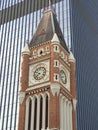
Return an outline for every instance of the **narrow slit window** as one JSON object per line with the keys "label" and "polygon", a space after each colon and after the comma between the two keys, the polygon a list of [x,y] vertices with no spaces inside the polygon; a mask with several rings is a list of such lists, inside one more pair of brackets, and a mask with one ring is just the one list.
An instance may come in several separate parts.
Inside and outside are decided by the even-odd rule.
{"label": "narrow slit window", "polygon": [[55,77],[57,81],[58,77],[58,76],[56,75]]}
{"label": "narrow slit window", "polygon": [[54,52],[59,52],[59,46],[55,45],[54,46]]}
{"label": "narrow slit window", "polygon": [[54,67],[59,67],[59,61],[58,60],[54,60]]}
{"label": "narrow slit window", "polygon": [[54,77],[54,81],[59,81],[59,74],[56,74],[55,72]]}
{"label": "narrow slit window", "polygon": [[56,66],[58,66],[58,62],[56,60]]}
{"label": "narrow slit window", "polygon": [[58,47],[56,45],[55,48],[56,52],[58,49]]}

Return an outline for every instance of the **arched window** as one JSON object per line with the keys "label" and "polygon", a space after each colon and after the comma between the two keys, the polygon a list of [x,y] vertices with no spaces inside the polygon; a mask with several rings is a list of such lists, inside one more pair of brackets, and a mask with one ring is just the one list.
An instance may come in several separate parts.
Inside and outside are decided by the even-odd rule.
{"label": "arched window", "polygon": [[35,98],[35,102],[34,105],[35,103],[34,112],[34,130],[36,130],[36,126],[37,118],[37,98]]}
{"label": "arched window", "polygon": [[43,129],[42,128],[42,121],[43,109],[43,99],[41,95],[40,102],[40,118],[39,122],[40,120],[39,125],[39,130]]}
{"label": "arched window", "polygon": [[48,101],[49,103],[48,99],[48,95],[46,95],[46,115],[45,113],[46,117],[45,128],[46,130],[48,126],[48,115],[49,117],[48,113],[48,108],[49,110],[48,106],[49,107]]}
{"label": "arched window", "polygon": [[30,130],[31,124],[31,106],[32,102],[30,98],[29,104],[29,108],[28,117],[28,130]]}
{"label": "arched window", "polygon": [[25,126],[25,130],[38,130],[47,129],[49,125],[48,123],[49,121],[49,99],[48,94],[43,95],[43,94],[39,95],[36,95],[35,97],[35,95],[27,99],[26,104],[26,113]]}
{"label": "arched window", "polygon": [[38,55],[39,57],[45,54],[43,47],[42,49],[41,47],[38,51]]}
{"label": "arched window", "polygon": [[31,128],[31,115],[32,109],[31,111],[32,103],[31,97],[29,97],[26,102],[26,111],[25,124],[25,130],[28,130],[26,129],[30,130]]}

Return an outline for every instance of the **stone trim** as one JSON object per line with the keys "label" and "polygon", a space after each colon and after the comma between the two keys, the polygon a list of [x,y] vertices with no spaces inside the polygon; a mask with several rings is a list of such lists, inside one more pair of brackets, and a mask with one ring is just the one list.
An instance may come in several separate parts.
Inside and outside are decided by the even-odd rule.
{"label": "stone trim", "polygon": [[19,104],[22,104],[24,100],[25,96],[25,92],[19,92]]}
{"label": "stone trim", "polygon": [[56,83],[52,83],[50,87],[51,87],[51,91],[54,97],[56,94],[58,95],[60,91],[60,85]]}
{"label": "stone trim", "polygon": [[71,101],[69,101],[66,97],[61,94],[60,95],[60,130],[72,130],[72,105]]}
{"label": "stone trim", "polygon": [[74,98],[73,97],[73,102],[74,110],[76,111],[77,100]]}

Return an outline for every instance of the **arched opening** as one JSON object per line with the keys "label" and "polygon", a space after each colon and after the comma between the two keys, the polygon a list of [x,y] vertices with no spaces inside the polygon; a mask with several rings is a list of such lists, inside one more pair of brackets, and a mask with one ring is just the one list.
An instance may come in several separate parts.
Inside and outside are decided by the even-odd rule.
{"label": "arched opening", "polygon": [[40,120],[39,125],[39,130],[41,130],[42,126],[42,121],[43,109],[43,99],[41,95],[40,102],[40,118],[39,122]]}
{"label": "arched opening", "polygon": [[41,54],[39,55],[42,55],[43,51],[41,49],[39,53]]}
{"label": "arched opening", "polygon": [[28,130],[30,130],[31,124],[31,106],[32,102],[30,98],[29,104],[29,108],[28,117]]}
{"label": "arched opening", "polygon": [[37,98],[35,98],[35,102],[34,113],[34,130],[36,130],[36,126],[37,118]]}
{"label": "arched opening", "polygon": [[45,129],[47,129],[48,125],[48,111],[49,107],[48,109],[49,105],[48,103],[49,103],[48,99],[48,95],[46,95],[46,115],[45,113],[46,117],[45,124]]}
{"label": "arched opening", "polygon": [[38,98],[35,96],[32,97],[32,100],[30,97],[27,101],[26,108],[26,121],[25,119],[26,123],[25,126],[25,130],[32,130],[30,129],[34,130],[38,130],[36,129],[40,130],[43,129],[47,129],[49,125],[49,99],[48,94],[43,95],[45,96],[41,95],[39,95]]}

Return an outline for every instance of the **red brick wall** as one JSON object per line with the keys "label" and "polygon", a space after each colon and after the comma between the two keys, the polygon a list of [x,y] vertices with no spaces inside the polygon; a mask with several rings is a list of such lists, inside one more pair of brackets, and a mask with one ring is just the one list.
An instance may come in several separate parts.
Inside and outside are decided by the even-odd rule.
{"label": "red brick wall", "polygon": [[23,60],[21,70],[21,75],[22,73],[21,78],[21,91],[25,91],[28,86],[29,72],[29,55],[24,54],[23,56]]}
{"label": "red brick wall", "polygon": [[21,104],[20,104],[19,108],[20,106],[19,113],[19,117],[18,126],[18,130],[25,130],[25,117],[26,105],[26,101],[24,100],[25,101]]}
{"label": "red brick wall", "polygon": [[49,114],[49,128],[56,128],[60,129],[60,111],[59,108],[60,110],[59,99],[59,95],[57,96],[58,95],[53,96],[51,92],[50,95],[50,106],[49,111],[50,109]]}

